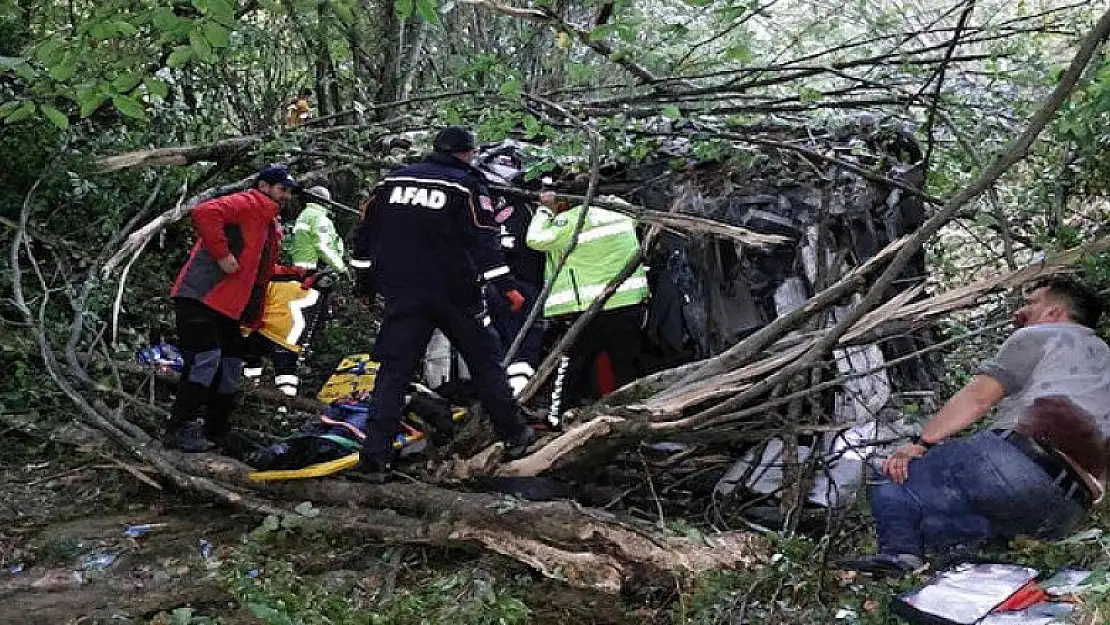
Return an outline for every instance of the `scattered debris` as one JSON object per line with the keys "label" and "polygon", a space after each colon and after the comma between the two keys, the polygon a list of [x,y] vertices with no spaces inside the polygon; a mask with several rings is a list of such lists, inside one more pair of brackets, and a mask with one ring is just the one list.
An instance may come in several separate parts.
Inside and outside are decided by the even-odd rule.
{"label": "scattered debris", "polygon": [[95,570],[105,570],[114,564],[118,558],[118,554],[110,552],[99,552],[87,555],[81,560],[81,569],[86,571]]}
{"label": "scattered debris", "polygon": [[145,524],[128,525],[123,532],[124,536],[131,538],[137,538],[157,529],[163,528],[168,525],[165,523],[149,523]]}

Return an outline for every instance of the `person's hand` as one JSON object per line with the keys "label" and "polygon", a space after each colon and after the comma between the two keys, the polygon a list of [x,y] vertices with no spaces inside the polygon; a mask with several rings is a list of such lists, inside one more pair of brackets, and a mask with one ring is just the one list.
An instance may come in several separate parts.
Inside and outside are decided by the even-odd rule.
{"label": "person's hand", "polygon": [[912,443],[909,443],[899,448],[889,457],[884,462],[882,467],[884,472],[897,484],[903,484],[908,478],[908,467],[911,461],[924,455],[928,449],[924,446]]}
{"label": "person's hand", "polygon": [[239,264],[234,255],[229,254],[229,255],[217,261],[217,263],[221,270],[226,274],[235,274],[239,269]]}
{"label": "person's hand", "polygon": [[554,208],[555,204],[556,193],[553,191],[541,191],[539,195],[539,203],[550,208]]}
{"label": "person's hand", "polygon": [[518,313],[523,309],[525,302],[524,296],[516,289],[511,289],[505,292],[505,296],[510,304],[510,310],[514,313]]}

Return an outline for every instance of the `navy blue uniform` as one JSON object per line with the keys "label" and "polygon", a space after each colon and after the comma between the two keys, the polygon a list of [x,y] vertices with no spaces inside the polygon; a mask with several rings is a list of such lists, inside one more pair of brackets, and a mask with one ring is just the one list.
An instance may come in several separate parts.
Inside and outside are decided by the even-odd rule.
{"label": "navy blue uniform", "polygon": [[481,282],[489,283],[500,295],[518,286],[502,254],[499,238],[500,228],[494,218],[493,205],[471,166],[448,154],[436,152],[422,162],[390,173],[375,187],[367,215],[358,228],[351,266],[363,274],[370,274],[385,303],[385,313],[373,352],[379,364],[373,400],[375,419],[369,426],[363,450],[363,461],[386,462],[391,452],[393,439],[400,426],[404,396],[435,328],[439,328],[465,358],[481,400],[501,439],[518,439],[526,428],[500,365],[503,351],[481,293]]}
{"label": "navy blue uniform", "polygon": [[[490,307],[495,327],[506,349],[512,344],[531,311],[544,283],[545,254],[531,249],[526,244],[526,233],[536,208],[529,200],[519,196],[505,195],[494,198],[494,220],[500,224],[500,241],[508,266],[518,282],[518,290],[526,298],[523,309],[514,313],[503,297],[490,298]],[[513,359],[506,369],[513,392],[518,394],[532,377],[542,355],[543,335],[546,326],[542,316],[530,328]]]}

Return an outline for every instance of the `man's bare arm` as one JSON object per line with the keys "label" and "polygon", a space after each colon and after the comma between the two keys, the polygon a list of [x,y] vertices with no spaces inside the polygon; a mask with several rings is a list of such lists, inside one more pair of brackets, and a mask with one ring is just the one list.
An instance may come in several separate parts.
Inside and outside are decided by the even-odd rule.
{"label": "man's bare arm", "polygon": [[980,419],[1003,398],[1003,386],[990,375],[980,374],[975,377],[951,398],[934,417],[930,419],[922,429],[921,438],[925,443],[937,443],[963,430]]}
{"label": "man's bare arm", "polygon": [[[934,417],[930,419],[922,429],[921,438],[923,442],[931,444],[939,442],[961,431],[985,416],[991,408],[999,402],[1004,395],[1003,387],[995,378],[985,374],[978,374],[951,398]],[[883,469],[894,482],[901,484],[908,478],[908,469],[910,460],[922,456],[928,448],[912,443],[899,447],[883,464]]]}

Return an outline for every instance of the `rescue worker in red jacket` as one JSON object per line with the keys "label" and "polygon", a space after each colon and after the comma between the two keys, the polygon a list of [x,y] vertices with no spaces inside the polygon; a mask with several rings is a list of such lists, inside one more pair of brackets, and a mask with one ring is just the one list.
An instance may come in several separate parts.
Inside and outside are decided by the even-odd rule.
{"label": "rescue worker in red jacket", "polygon": [[[226,435],[243,366],[244,340],[239,326],[256,327],[262,315],[268,284],[275,273],[305,273],[301,270],[277,266],[281,233],[278,218],[281,206],[299,186],[287,168],[272,166],[261,170],[252,189],[202,202],[190,214],[199,238],[170,292],[174,302],[179,345],[185,361],[165,440],[166,445],[188,452],[204,452]],[[196,419],[203,407],[203,427]]]}

